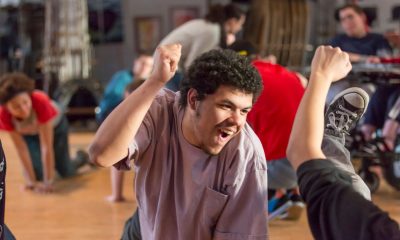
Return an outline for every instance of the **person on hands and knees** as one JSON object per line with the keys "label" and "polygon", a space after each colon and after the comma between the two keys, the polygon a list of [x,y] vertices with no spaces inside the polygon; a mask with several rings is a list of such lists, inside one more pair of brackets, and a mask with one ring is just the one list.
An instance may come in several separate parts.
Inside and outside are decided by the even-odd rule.
{"label": "person on hands and knees", "polygon": [[14,143],[21,161],[25,180],[25,189],[31,190],[35,190],[42,193],[48,193],[53,191],[53,183],[55,178],[56,170],[61,177],[67,177],[76,175],[78,168],[88,163],[88,154],[80,149],[78,152],[75,160],[71,160],[69,153],[68,136],[68,124],[67,120],[58,104],[53,101],[43,92],[34,89],[34,80],[22,73],[10,73],[3,75],[0,79],[0,130],[8,132],[11,138]]}
{"label": "person on hands and knees", "polygon": [[[312,63],[310,80],[297,112],[288,145],[287,152],[288,159],[297,171],[299,185],[301,194],[307,206],[308,219],[314,239],[399,239],[400,233],[398,224],[391,219],[382,211],[356,190],[357,184],[355,184],[353,170],[341,167],[344,161],[350,161],[350,156],[344,146],[344,135],[352,129],[365,111],[369,102],[368,95],[360,88],[350,88],[338,94],[330,104],[324,118],[325,99],[332,83],[345,77],[351,69],[351,65],[348,54],[339,49],[328,46],[322,46],[317,49]],[[321,145],[330,143],[331,153],[327,154],[322,150]]]}
{"label": "person on hands and knees", "polygon": [[155,65],[151,76],[111,113],[98,130],[90,148],[90,156],[93,162],[104,167],[113,166],[128,169],[133,165],[136,172],[135,188],[138,207],[138,217],[129,219],[126,224],[122,239],[138,239],[137,225],[140,218],[140,236],[145,239],[267,239],[267,218],[265,208],[267,197],[267,171],[266,162],[261,143],[246,122],[247,115],[262,90],[262,83],[259,75],[246,58],[241,56],[230,50],[213,50],[203,54],[192,63],[181,86],[180,92],[175,93],[162,88],[176,72],[181,53],[181,47],[178,43],[158,47],[155,54]]}

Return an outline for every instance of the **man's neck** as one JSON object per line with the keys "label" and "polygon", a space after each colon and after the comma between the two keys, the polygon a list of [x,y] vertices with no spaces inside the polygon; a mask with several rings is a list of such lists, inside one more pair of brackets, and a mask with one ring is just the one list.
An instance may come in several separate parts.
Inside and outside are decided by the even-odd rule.
{"label": "man's neck", "polygon": [[195,135],[193,129],[194,124],[190,115],[189,111],[186,106],[185,108],[181,125],[182,133],[185,140],[190,144],[194,146],[198,147],[197,141],[195,137]]}

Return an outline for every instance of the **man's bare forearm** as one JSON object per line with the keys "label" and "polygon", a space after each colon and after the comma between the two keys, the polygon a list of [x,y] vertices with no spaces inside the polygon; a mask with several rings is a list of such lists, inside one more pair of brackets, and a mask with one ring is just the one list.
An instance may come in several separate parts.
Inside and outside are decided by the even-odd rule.
{"label": "man's bare forearm", "polygon": [[[324,127],[324,109],[325,101],[331,82],[323,78],[325,77],[319,73],[313,73],[310,78],[310,81],[298,109],[293,126],[292,134],[290,138],[288,150],[292,159],[293,159],[295,163],[297,158],[305,159],[316,158],[314,157],[324,158],[324,155],[321,149]],[[297,170],[298,165],[294,166]]]}
{"label": "man's bare forearm", "polygon": [[148,79],[126,99],[107,117],[98,130],[92,143],[89,149],[89,154],[92,161],[101,166],[110,166],[114,164],[118,161],[126,157],[128,146],[136,134],[141,124],[155,97],[160,90],[164,86],[162,82],[152,81]]}
{"label": "man's bare forearm", "polygon": [[156,95],[167,82],[172,78],[176,71],[181,54],[181,44],[171,44],[157,47],[154,57],[155,59],[152,74],[143,84],[126,98],[105,120],[97,132],[89,150],[91,161],[101,166],[110,166],[127,156],[129,144],[135,136]]}
{"label": "man's bare forearm", "polygon": [[349,59],[349,55],[343,52],[338,48],[333,48],[329,46],[322,46],[317,49],[312,62],[310,81],[297,111],[290,138],[287,150],[287,156],[296,170],[304,161],[319,158],[325,158],[321,148],[324,129],[324,106],[329,88],[332,82],[342,79],[346,76],[351,69],[351,65]]}

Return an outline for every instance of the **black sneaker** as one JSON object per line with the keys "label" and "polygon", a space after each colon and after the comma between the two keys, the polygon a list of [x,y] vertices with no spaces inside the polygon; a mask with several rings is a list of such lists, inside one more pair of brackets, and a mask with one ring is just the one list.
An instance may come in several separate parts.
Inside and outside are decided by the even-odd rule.
{"label": "black sneaker", "polygon": [[358,121],[362,116],[366,110],[369,100],[369,96],[365,91],[360,88],[356,87],[352,87],[345,90],[336,95],[335,97],[329,105],[325,114],[325,133],[335,136],[340,137],[344,137],[345,134],[349,136],[349,133],[356,125]]}

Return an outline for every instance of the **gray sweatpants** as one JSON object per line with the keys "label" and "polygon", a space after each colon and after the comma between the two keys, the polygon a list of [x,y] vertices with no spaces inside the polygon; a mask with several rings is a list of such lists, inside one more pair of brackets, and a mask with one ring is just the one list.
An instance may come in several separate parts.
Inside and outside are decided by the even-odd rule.
{"label": "gray sweatpants", "polygon": [[325,134],[323,139],[322,146],[323,153],[325,154],[326,158],[333,162],[337,167],[347,172],[351,175],[352,179],[353,188],[368,200],[371,200],[371,194],[369,189],[365,183],[358,174],[356,174],[353,166],[351,160],[350,152],[345,148],[344,143],[344,139],[329,135]]}
{"label": "gray sweatpants", "polygon": [[[353,180],[353,185],[354,189],[367,199],[370,200],[371,198],[370,190],[364,182],[359,175],[356,174],[353,166],[351,162],[351,157],[349,151],[345,148],[344,143],[344,139],[336,137],[331,135],[325,134],[322,145],[322,150],[326,157],[331,161],[338,167],[344,170],[350,174]],[[294,188],[297,184],[297,178],[296,173],[290,163],[287,159],[280,159],[278,160],[268,161],[268,184],[270,189],[289,189]]]}

